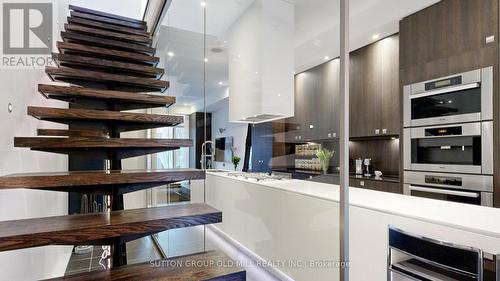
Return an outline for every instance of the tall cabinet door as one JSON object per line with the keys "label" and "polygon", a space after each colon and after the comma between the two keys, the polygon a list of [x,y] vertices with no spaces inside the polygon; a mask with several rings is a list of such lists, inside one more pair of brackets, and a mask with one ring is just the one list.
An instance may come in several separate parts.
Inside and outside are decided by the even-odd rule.
{"label": "tall cabinet door", "polygon": [[321,81],[322,81],[320,91],[320,102],[317,108],[318,122],[320,126],[318,129],[319,139],[325,140],[335,138],[340,136],[340,85],[339,81],[340,69],[340,59],[335,59],[323,65]]}
{"label": "tall cabinet door", "polygon": [[303,72],[295,76],[295,87],[294,110],[294,117],[288,118],[285,124],[285,136],[286,142],[291,143],[301,142],[304,137],[304,99],[304,92],[306,91],[307,77]]}
{"label": "tall cabinet door", "polygon": [[381,121],[382,134],[395,135],[400,134],[400,122],[401,118],[400,105],[399,78],[399,35],[395,35],[384,39],[379,42],[381,46],[381,76],[382,87],[381,96],[381,114],[382,112]]}
{"label": "tall cabinet door", "polygon": [[350,70],[350,137],[361,137],[375,135],[380,128],[381,112],[381,95],[380,69],[381,65],[380,50],[379,46],[371,45],[370,47],[351,52]]}
{"label": "tall cabinet door", "polygon": [[305,77],[305,85],[303,93],[302,103],[301,107],[304,112],[304,125],[305,141],[313,141],[319,139],[319,130],[321,127],[319,116],[317,109],[320,107],[321,101],[321,91],[323,87],[324,81],[321,80],[322,74],[323,65],[320,65],[311,69],[304,73]]}

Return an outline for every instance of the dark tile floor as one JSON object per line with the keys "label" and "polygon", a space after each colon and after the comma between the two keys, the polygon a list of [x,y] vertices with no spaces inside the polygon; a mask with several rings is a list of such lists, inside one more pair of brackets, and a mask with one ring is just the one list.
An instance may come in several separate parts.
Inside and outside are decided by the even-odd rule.
{"label": "dark tile floor", "polygon": [[[110,255],[110,246],[91,246],[94,248],[86,254],[79,254],[73,253],[66,269],[65,275],[69,275],[99,270],[109,269],[111,264]],[[159,259],[162,258],[150,236],[127,243],[127,264],[133,264],[147,262],[153,259]]]}

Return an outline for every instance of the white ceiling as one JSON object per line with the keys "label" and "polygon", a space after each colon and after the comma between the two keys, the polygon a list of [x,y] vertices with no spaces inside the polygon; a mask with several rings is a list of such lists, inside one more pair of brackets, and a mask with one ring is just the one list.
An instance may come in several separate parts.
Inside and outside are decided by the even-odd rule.
{"label": "white ceiling", "polygon": [[[203,17],[203,9],[200,4],[201,0],[173,0],[169,11],[162,24],[161,33],[157,47],[168,59],[167,52],[171,51],[175,53],[174,57],[167,60],[166,69],[172,82],[171,94],[178,96],[179,103],[200,104],[200,99],[203,95],[203,40],[204,26],[206,26],[207,40],[207,86],[206,93],[209,101],[211,96],[219,98],[224,95],[227,85],[227,53],[225,49],[225,35],[228,29],[254,0],[206,0],[206,18]],[[295,69],[297,73],[324,62],[324,56],[335,57],[339,54],[339,0],[283,0],[293,3],[295,7]],[[404,17],[440,1],[441,0],[414,0],[410,1],[394,0],[350,0],[350,48],[353,50],[369,44],[374,41],[372,35],[377,34],[382,38],[397,32],[399,20]],[[209,50],[213,48],[221,48],[223,53],[214,53]],[[217,85],[221,80],[225,85]]]}

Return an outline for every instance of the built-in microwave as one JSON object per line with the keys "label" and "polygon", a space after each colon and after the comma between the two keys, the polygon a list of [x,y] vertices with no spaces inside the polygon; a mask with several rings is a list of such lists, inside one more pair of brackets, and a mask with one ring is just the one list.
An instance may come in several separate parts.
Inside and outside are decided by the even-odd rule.
{"label": "built-in microwave", "polygon": [[404,194],[407,195],[432,199],[456,202],[484,206],[493,207],[493,175],[474,175],[424,172],[404,171]]}
{"label": "built-in microwave", "polygon": [[424,127],[405,128],[403,133],[404,159],[404,169],[410,171],[444,172],[451,173],[480,174],[489,175],[493,175],[493,121],[480,122]]}
{"label": "built-in microwave", "polygon": [[404,103],[403,107],[404,115],[404,127],[426,126],[442,124],[472,122],[493,120],[493,67],[485,68],[422,82],[405,86],[403,90],[404,94]]}

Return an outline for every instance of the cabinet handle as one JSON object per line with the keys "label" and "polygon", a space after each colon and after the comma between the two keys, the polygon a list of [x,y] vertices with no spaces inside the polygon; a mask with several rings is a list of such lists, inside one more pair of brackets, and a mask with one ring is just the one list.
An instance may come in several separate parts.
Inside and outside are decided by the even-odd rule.
{"label": "cabinet handle", "polygon": [[376,129],[375,132],[376,135],[379,135],[380,133],[380,129]]}
{"label": "cabinet handle", "polygon": [[385,129],[382,129],[382,134],[387,134],[387,131],[389,130]]}

